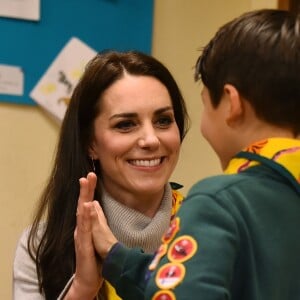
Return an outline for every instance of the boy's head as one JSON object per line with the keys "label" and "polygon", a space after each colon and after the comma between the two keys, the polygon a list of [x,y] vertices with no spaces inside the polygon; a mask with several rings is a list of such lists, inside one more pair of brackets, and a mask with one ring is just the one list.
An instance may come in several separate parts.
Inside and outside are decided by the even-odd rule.
{"label": "boy's head", "polygon": [[224,85],[229,84],[235,87],[241,97],[250,104],[258,118],[270,124],[290,130],[295,135],[300,135],[300,17],[286,11],[266,9],[246,13],[221,27],[213,38],[204,49],[198,60],[196,68],[196,80],[201,79],[208,91],[213,107],[217,108],[224,93]]}

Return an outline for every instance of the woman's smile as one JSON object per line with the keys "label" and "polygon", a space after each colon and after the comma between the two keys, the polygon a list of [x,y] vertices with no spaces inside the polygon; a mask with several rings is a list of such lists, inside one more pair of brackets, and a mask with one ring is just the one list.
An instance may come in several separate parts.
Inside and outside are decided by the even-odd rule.
{"label": "woman's smile", "polygon": [[154,159],[143,159],[129,160],[128,162],[131,164],[135,166],[144,167],[153,167],[157,166],[161,164],[163,160],[163,158],[158,158]]}

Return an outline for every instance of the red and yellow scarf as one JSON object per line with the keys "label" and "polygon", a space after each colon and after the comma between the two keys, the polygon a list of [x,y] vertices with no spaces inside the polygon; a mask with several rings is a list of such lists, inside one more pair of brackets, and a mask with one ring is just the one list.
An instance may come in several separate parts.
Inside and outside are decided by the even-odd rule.
{"label": "red and yellow scarf", "polygon": [[299,185],[298,189],[300,189],[300,140],[296,139],[284,138],[269,138],[252,144],[245,149],[234,158],[230,162],[227,168],[224,172],[226,174],[232,174],[241,172],[249,168],[268,161],[274,163],[276,169],[280,171],[286,172],[287,176],[296,181],[295,186]]}

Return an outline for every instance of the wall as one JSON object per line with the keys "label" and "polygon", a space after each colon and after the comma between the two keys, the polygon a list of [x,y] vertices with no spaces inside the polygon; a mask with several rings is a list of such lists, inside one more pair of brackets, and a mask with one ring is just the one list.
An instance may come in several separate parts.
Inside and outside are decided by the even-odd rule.
{"label": "wall", "polygon": [[202,1],[192,0],[188,1],[178,0],[166,0],[162,1],[156,1],[156,18],[154,24],[154,37],[153,54],[167,65],[177,80],[185,97],[192,123],[191,128],[183,144],[180,161],[172,178],[174,180],[184,184],[184,192],[188,190],[192,183],[206,176],[215,174],[221,171],[218,160],[213,152],[200,134],[200,129],[201,101],[200,97],[201,85],[193,81],[194,66],[201,49],[213,35],[222,24],[243,12],[247,10],[251,7],[251,2],[246,0],[242,1],[237,0],[225,1]]}
{"label": "wall", "polygon": [[[225,22],[247,10],[253,9],[257,7],[275,7],[276,0],[231,0],[227,1],[213,0],[156,0],[155,5],[154,33],[153,42],[153,55],[165,63],[174,75],[178,82],[187,101],[188,107],[192,121],[192,127],[184,142],[180,161],[172,179],[185,185],[183,192],[186,192],[194,182],[206,176],[220,172],[220,168],[215,155],[200,135],[199,130],[199,123],[201,111],[200,94],[201,87],[193,82],[193,68],[200,49],[212,36],[217,29]],[[32,210],[50,171],[59,128],[39,107],[28,107],[0,103],[0,135],[1,139],[0,156],[0,218],[1,222],[0,231],[0,299],[12,299],[11,289],[12,265],[16,243],[23,228],[29,224]]]}

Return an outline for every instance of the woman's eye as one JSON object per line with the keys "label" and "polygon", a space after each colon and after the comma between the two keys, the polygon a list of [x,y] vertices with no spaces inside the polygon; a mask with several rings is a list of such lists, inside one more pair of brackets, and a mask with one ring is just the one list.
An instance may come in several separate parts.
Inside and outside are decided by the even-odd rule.
{"label": "woman's eye", "polygon": [[170,127],[168,126],[174,122],[174,119],[168,116],[162,116],[164,117],[160,117],[157,122],[157,124],[161,127]]}
{"label": "woman's eye", "polygon": [[133,121],[129,120],[123,120],[125,121],[121,121],[116,124],[115,127],[116,128],[123,131],[128,131],[134,127],[135,127],[135,123]]}

